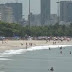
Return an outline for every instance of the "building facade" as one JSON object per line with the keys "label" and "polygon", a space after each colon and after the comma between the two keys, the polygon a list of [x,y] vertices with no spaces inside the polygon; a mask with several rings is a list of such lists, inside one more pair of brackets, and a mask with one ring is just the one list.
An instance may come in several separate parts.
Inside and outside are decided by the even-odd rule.
{"label": "building facade", "polygon": [[72,1],[61,1],[60,4],[60,21],[68,22],[72,22]]}
{"label": "building facade", "polygon": [[8,7],[3,4],[0,4],[0,20],[4,22],[12,23],[13,21],[13,11],[11,7]]}
{"label": "building facade", "polygon": [[4,22],[15,23],[20,23],[20,22],[22,19],[22,3],[7,3],[5,4],[0,4],[0,20]]}
{"label": "building facade", "polygon": [[29,20],[29,16],[30,16],[30,26],[41,26],[40,19],[40,14],[36,14],[30,13],[30,15],[29,14],[28,17],[28,22]]}
{"label": "building facade", "polygon": [[41,0],[41,24],[44,25],[48,25],[50,20],[50,0]]}
{"label": "building facade", "polygon": [[6,3],[5,5],[12,8],[13,10],[13,14],[15,22],[18,23],[21,21],[22,17],[22,3]]}
{"label": "building facade", "polygon": [[50,17],[50,24],[53,25],[57,23],[58,19],[58,18],[57,14],[51,14]]}

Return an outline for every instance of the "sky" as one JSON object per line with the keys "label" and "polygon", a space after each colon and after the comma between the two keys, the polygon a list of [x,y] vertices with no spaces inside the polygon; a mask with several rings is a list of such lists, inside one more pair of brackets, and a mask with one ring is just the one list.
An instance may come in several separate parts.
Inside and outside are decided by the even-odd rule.
{"label": "sky", "polygon": [[[23,12],[24,18],[28,18],[27,17],[29,13],[28,9],[29,11],[29,5],[28,7],[29,3],[29,0],[0,0],[0,4],[3,3],[11,3],[12,2],[13,3],[17,1],[18,2],[22,3],[23,5]],[[40,0],[30,0],[31,4],[31,12],[34,14],[40,14]],[[59,1],[57,0],[51,0],[51,14],[57,14],[57,3],[55,2]],[[70,1],[68,0],[59,0],[60,1]]]}

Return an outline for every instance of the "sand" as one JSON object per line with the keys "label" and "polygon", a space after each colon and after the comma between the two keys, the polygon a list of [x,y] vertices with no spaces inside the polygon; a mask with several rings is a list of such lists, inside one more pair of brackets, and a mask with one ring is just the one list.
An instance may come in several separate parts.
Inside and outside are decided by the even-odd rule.
{"label": "sand", "polygon": [[[5,41],[0,41],[0,51],[8,50],[13,49],[24,48],[28,47],[27,48],[34,46],[48,45],[53,45],[53,42],[56,42],[56,45],[72,45],[72,40],[70,41],[65,41],[67,40],[63,41],[56,41],[50,40],[52,41],[40,40],[3,40]],[[26,44],[27,42],[27,46]]]}

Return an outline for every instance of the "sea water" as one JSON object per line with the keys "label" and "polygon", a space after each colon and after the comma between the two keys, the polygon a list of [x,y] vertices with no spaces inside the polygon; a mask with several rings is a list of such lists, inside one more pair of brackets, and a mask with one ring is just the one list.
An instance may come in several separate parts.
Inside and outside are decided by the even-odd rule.
{"label": "sea water", "polygon": [[[72,72],[72,54],[69,53],[72,52],[72,46],[68,45],[70,46],[66,45],[51,45],[49,46],[39,46],[33,47],[26,49],[12,50],[8,50],[0,54],[0,72],[51,72],[50,69],[52,66],[54,70],[53,72]],[[62,47],[62,49],[59,48]],[[59,52],[63,51],[62,52],[62,53]],[[50,47],[50,51],[49,49]]]}

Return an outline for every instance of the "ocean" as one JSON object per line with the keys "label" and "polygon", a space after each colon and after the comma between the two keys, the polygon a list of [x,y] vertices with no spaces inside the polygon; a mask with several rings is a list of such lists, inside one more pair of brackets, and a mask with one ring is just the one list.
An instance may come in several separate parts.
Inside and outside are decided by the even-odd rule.
{"label": "ocean", "polygon": [[[72,46],[70,45],[52,45],[48,46],[39,46],[33,47],[26,49],[12,50],[6,50],[5,52],[1,53],[0,54],[0,72],[72,72],[72,52],[71,54],[72,50]],[[53,71],[49,70],[52,68],[51,67],[53,67],[54,71]],[[59,48],[62,47],[62,49]]]}

